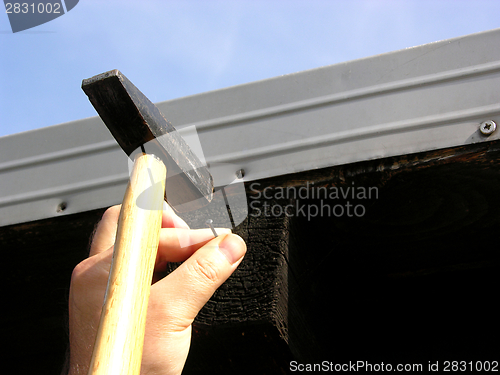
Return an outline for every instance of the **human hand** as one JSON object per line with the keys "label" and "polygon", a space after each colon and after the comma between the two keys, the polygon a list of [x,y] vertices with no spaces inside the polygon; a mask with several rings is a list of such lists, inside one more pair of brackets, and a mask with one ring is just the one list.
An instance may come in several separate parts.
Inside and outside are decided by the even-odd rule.
{"label": "human hand", "polygon": [[[241,261],[246,251],[246,245],[240,237],[230,233],[229,229],[217,229],[218,237],[214,239],[211,229],[190,230],[186,223],[176,215],[168,206],[163,215],[161,234],[148,307],[141,374],[155,374],[168,375],[181,373],[188,354],[191,337],[191,324],[198,313],[215,291],[234,271]],[[71,281],[69,306],[70,353],[69,374],[87,374],[101,313],[111,262],[119,214],[121,206],[113,206],[105,212],[92,240],[89,257],[75,267]],[[168,262],[181,262],[185,262],[166,277],[162,278]],[[189,244],[182,248],[180,244]]]}

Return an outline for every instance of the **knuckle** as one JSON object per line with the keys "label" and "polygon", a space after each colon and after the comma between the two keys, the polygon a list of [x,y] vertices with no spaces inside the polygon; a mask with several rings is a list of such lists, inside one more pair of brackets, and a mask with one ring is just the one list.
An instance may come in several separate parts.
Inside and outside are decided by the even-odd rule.
{"label": "knuckle", "polygon": [[71,277],[70,288],[70,298],[75,296],[75,292],[76,290],[76,294],[81,294],[82,292],[85,288],[85,273],[87,272],[88,266],[87,268],[84,262],[82,262],[77,265],[73,270]]}
{"label": "knuckle", "polygon": [[211,261],[207,259],[202,258],[200,259],[195,259],[193,265],[194,271],[204,279],[204,281],[207,281],[211,283],[216,283],[220,277],[220,273],[217,266]]}
{"label": "knuckle", "polygon": [[87,282],[89,271],[91,270],[92,266],[91,261],[88,260],[91,258],[88,258],[76,265],[72,272],[71,279],[71,283],[72,287],[77,288],[81,287],[82,285],[84,286]]}
{"label": "knuckle", "polygon": [[75,284],[78,285],[85,285],[91,282],[98,281],[95,276],[97,275],[107,278],[109,271],[109,267],[105,270],[98,266],[101,264],[96,258],[91,257],[84,260],[75,266],[72,272],[71,279],[71,285]]}
{"label": "knuckle", "polygon": [[71,277],[71,281],[72,283],[77,282],[80,280],[88,268],[88,267],[86,264],[86,262],[82,262],[75,266],[75,267],[73,270]]}

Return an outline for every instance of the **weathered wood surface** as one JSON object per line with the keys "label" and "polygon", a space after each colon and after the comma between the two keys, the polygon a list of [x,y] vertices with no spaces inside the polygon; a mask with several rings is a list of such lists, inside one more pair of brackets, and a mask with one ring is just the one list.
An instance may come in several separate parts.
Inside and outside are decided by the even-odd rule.
{"label": "weathered wood surface", "polygon": [[[265,187],[272,200],[256,199],[258,185],[246,184],[251,215],[235,230],[248,242],[248,253],[236,273],[214,296],[197,318],[192,347],[185,370],[186,374],[216,373],[265,374],[289,373],[289,360],[306,362],[327,360],[336,363],[352,360],[406,363],[451,360],[494,359],[499,351],[496,300],[500,271],[500,253],[496,235],[500,225],[500,145],[498,141],[381,160],[369,161],[259,181],[261,193]],[[3,255],[1,279],[6,293],[2,334],[9,342],[7,357],[18,373],[56,374],[62,363],[66,346],[65,315],[69,280],[72,268],[87,255],[88,238],[104,209],[70,216],[0,228]],[[322,200],[324,204],[363,204],[367,211],[363,217],[307,217],[296,215],[273,217],[255,216],[257,207],[294,204],[309,207],[322,202],[311,197],[304,199],[276,198],[277,187],[378,187],[378,198]],[[207,219],[191,217],[194,221]]]}

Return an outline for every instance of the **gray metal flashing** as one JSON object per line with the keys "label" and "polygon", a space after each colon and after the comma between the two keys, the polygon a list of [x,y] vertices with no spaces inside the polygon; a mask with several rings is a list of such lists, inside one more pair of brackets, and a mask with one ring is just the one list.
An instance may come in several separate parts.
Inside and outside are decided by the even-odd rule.
{"label": "gray metal flashing", "polygon": [[[500,29],[490,31],[438,42],[408,49],[168,101],[157,104],[166,117],[179,129],[195,126],[204,152],[218,186],[226,185],[235,179],[235,172],[243,168],[248,181],[330,166],[499,139],[499,130],[487,137],[479,132],[479,124],[487,120],[500,121]],[[0,226],[79,212],[116,204],[121,201],[128,178],[127,159],[98,117],[86,119],[0,138]],[[67,207],[62,211],[57,209],[63,201]]]}

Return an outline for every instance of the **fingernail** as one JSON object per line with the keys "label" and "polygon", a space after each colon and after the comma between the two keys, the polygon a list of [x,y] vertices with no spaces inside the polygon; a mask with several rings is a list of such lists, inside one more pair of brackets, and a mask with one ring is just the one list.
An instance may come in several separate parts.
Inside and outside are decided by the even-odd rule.
{"label": "fingernail", "polygon": [[219,250],[227,259],[231,265],[235,263],[243,257],[246,251],[246,244],[240,236],[232,234],[228,234],[219,245]]}

